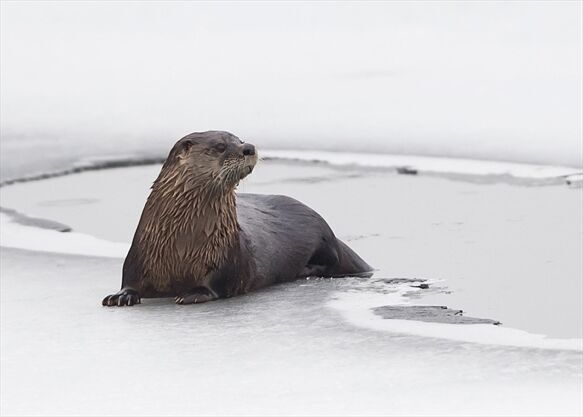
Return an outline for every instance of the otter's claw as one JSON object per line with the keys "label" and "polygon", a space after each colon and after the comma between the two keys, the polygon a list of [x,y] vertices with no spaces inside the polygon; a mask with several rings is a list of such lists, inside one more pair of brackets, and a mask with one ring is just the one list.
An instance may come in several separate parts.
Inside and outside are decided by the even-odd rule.
{"label": "otter's claw", "polygon": [[135,304],[141,304],[141,299],[138,292],[132,289],[121,289],[118,293],[105,297],[102,302],[102,306],[132,306]]}
{"label": "otter's claw", "polygon": [[214,293],[207,289],[202,287],[198,288],[191,293],[180,296],[175,297],[176,304],[196,304],[214,300],[218,298]]}

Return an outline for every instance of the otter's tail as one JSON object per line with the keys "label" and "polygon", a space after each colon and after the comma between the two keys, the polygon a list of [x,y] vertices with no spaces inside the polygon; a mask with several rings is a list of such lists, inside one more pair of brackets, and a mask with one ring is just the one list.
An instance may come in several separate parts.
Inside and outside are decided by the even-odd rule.
{"label": "otter's tail", "polygon": [[339,261],[334,270],[332,275],[336,277],[352,276],[365,277],[373,276],[374,268],[369,265],[349,247],[339,239],[337,239],[338,245],[338,259]]}

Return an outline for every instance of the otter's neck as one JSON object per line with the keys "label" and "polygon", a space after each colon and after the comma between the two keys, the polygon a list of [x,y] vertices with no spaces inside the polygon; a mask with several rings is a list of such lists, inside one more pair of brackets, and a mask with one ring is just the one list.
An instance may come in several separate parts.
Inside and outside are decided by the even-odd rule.
{"label": "otter's neck", "polygon": [[168,174],[162,172],[152,187],[152,191],[146,204],[140,225],[140,247],[144,252],[144,269],[150,280],[160,287],[166,286],[173,280],[203,280],[208,273],[220,267],[230,249],[238,242],[239,227],[237,220],[235,189],[225,189],[212,180],[190,177],[185,171],[175,170]]}

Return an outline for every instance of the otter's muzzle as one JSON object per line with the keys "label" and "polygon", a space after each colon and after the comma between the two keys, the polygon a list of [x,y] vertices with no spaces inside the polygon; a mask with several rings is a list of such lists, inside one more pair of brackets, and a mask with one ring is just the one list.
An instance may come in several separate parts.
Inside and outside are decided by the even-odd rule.
{"label": "otter's muzzle", "polygon": [[255,146],[251,144],[245,143],[242,148],[242,152],[244,156],[251,156],[255,155],[256,151],[255,150]]}
{"label": "otter's muzzle", "polygon": [[256,164],[257,160],[257,156],[255,146],[251,144],[245,143],[242,147],[241,151],[245,159],[245,163],[241,178],[241,179],[245,177],[250,174],[253,170]]}

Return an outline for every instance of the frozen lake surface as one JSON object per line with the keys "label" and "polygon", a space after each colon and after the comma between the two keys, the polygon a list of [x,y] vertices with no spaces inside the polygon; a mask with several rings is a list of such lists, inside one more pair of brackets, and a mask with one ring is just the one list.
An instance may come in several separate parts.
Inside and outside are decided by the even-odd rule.
{"label": "frozen lake surface", "polygon": [[[240,185],[239,192],[290,194],[314,208],[329,222],[335,232],[378,270],[372,279],[307,279],[243,296],[196,306],[178,306],[169,300],[147,300],[134,308],[112,309],[100,307],[101,298],[119,287],[123,260],[151,184],[159,169],[157,165],[96,171],[0,188],[3,208],[72,226],[71,234],[30,226],[28,219],[1,213],[2,413],[6,415],[317,414],[578,415],[583,411],[582,295],[582,190],[562,184],[535,186],[527,181],[500,182],[498,177],[461,181],[441,177],[398,175],[391,171],[265,161]],[[465,311],[463,317],[499,321],[503,324],[452,324],[440,317],[427,319],[427,309],[414,306],[444,306]]]}
{"label": "frozen lake surface", "polygon": [[[583,415],[583,151],[581,137],[581,2],[288,2],[0,2],[0,345],[0,415],[55,415]],[[148,300],[131,308],[102,308],[100,300],[120,287],[122,264],[151,184],[162,161],[176,140],[192,130],[224,129],[257,146],[265,160],[240,187],[241,192],[288,194],[320,211],[333,230],[377,270],[371,279],[306,279],[235,298],[194,306],[177,306],[170,299]]]}

